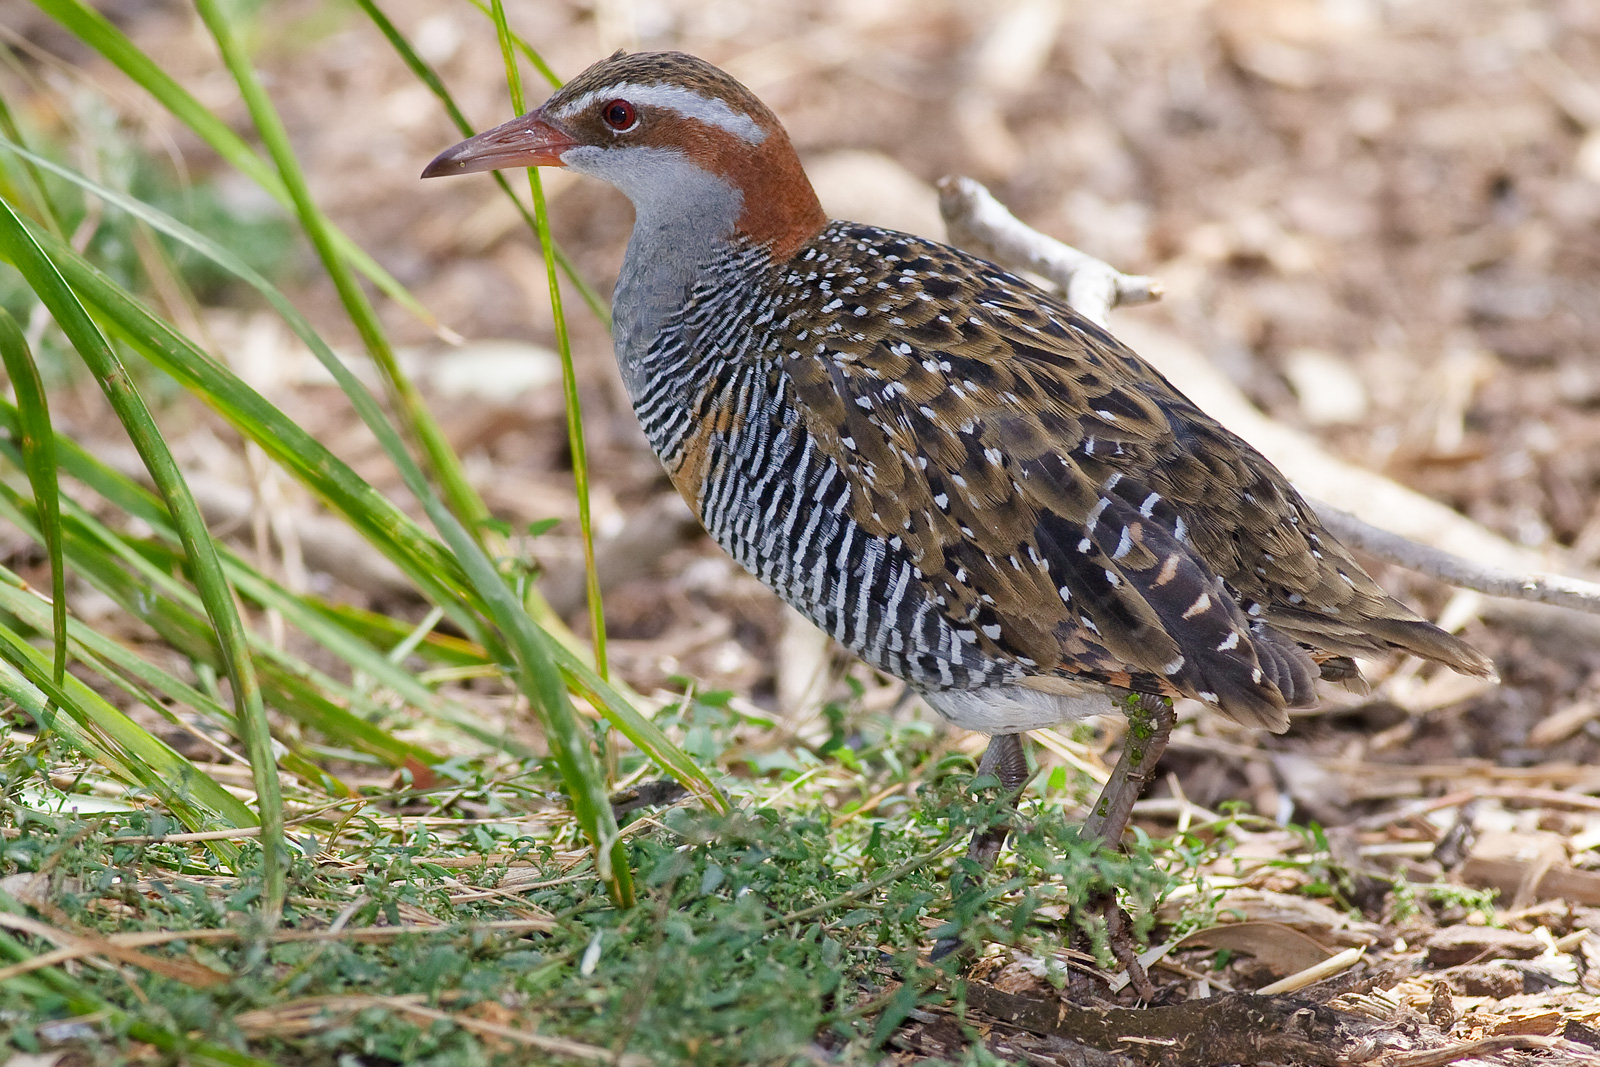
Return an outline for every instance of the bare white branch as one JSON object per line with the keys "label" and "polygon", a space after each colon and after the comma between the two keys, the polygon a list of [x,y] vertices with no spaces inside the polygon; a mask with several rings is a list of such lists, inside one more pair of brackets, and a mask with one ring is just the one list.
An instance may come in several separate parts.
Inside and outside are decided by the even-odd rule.
{"label": "bare white branch", "polygon": [[1073,309],[1104,328],[1110,309],[1121,305],[1142,303],[1159,299],[1162,291],[1158,282],[1150,277],[1125,275],[1101,260],[1028,227],[1007,210],[983,185],[969,178],[948,176],[937,182],[941,210],[951,242],[1012,269],[1026,270],[1045,277],[1059,286]]}
{"label": "bare white branch", "polygon": [[1600,583],[1540,572],[1518,573],[1485,564],[1481,564],[1379,528],[1326,503],[1311,501],[1320,519],[1342,543],[1400,567],[1433,577],[1451,585],[1499,597],[1537,602],[1600,615]]}

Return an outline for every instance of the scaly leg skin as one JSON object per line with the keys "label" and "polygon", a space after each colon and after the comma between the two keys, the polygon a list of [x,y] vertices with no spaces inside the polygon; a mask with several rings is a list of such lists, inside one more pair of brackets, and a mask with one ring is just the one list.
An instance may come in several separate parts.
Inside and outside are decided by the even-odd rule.
{"label": "scaly leg skin", "polygon": [[1118,846],[1127,827],[1133,805],[1154,776],[1157,763],[1167,744],[1175,721],[1175,712],[1170,700],[1164,697],[1136,694],[1126,702],[1129,728],[1123,751],[1120,758],[1083,826],[1083,837],[1100,839],[1112,847]]}
{"label": "scaly leg skin", "polygon": [[[1015,812],[1021,791],[1029,776],[1026,754],[1021,734],[993,735],[979,764],[978,777],[991,775],[999,780],[1002,795],[1009,796],[1011,810]],[[985,871],[991,869],[1010,832],[1011,827],[1008,819],[975,833],[967,851],[967,858],[977,863]]]}
{"label": "scaly leg skin", "polygon": [[[1026,756],[1021,734],[994,734],[978,766],[978,778],[991,775],[998,779],[1004,795],[1008,796],[1012,813],[1029,776]],[[974,833],[965,856],[985,871],[991,869],[1010,832],[1010,823],[1008,819]],[[960,946],[960,939],[944,938],[937,941],[929,957],[935,961],[942,959]],[[959,868],[950,881],[952,898],[957,897],[969,887],[966,872]]]}
{"label": "scaly leg skin", "polygon": [[[1175,720],[1175,711],[1169,698],[1138,694],[1128,700],[1129,729],[1121,757],[1083,826],[1083,835],[1117,848],[1126,830],[1134,804],[1154,775],[1158,761],[1168,742]],[[1113,894],[1106,894],[1097,902],[1091,901],[1085,906],[1104,909],[1111,952],[1128,970],[1131,983],[1140,997],[1148,1001],[1155,992],[1138,959],[1129,931],[1129,922]]]}

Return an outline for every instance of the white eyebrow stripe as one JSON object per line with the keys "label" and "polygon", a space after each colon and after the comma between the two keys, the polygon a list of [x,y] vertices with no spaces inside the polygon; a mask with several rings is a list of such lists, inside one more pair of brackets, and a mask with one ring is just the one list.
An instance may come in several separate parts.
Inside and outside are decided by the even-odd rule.
{"label": "white eyebrow stripe", "polygon": [[753,145],[760,145],[768,133],[750,116],[737,111],[721,99],[706,97],[684,87],[656,84],[618,83],[588,92],[561,107],[557,117],[567,118],[581,112],[598,101],[622,98],[637,106],[660,107],[725,130]]}

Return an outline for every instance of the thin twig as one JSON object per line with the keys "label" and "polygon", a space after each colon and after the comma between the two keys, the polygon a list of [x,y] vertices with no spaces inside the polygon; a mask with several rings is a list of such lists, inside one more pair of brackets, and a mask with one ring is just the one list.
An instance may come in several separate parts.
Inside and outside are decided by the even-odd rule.
{"label": "thin twig", "polygon": [[1320,520],[1342,543],[1400,567],[1433,577],[1451,585],[1495,596],[1548,604],[1593,614],[1600,614],[1600,583],[1538,572],[1522,574],[1478,563],[1373,526],[1346,512],[1319,501],[1311,501]]}
{"label": "thin twig", "polygon": [[26,960],[0,971],[0,976],[7,979],[22,973],[71,958],[86,957],[105,957],[138,967],[197,988],[207,988],[226,982],[229,976],[193,961],[151,956],[97,934],[80,933],[55,927],[27,917],[0,912],[0,926],[54,942],[59,948],[40,957],[44,962],[34,966],[32,960]]}
{"label": "thin twig", "polygon": [[[207,976],[187,970],[200,965],[152,957],[136,952],[136,948],[182,941],[206,942],[244,940],[259,936],[248,931],[224,928],[127,932],[89,939],[19,917],[0,915],[0,925],[12,925],[21,931],[68,942],[62,947],[0,969],[0,981],[72,959],[105,955],[157,971],[177,965],[185,969],[179,979],[195,984],[196,976],[211,982],[225,981],[227,976],[206,968]],[[410,925],[318,930],[277,930],[261,939],[271,943],[302,942],[377,942],[413,934],[430,935],[488,932],[515,933],[548,932],[554,928],[554,921],[536,920],[503,920],[470,924]]]}
{"label": "thin twig", "polygon": [[1296,973],[1289,975],[1258,990],[1258,995],[1274,995],[1294,992],[1350,969],[1363,958],[1367,950],[1366,946],[1355,946]]}
{"label": "thin twig", "polygon": [[1035,272],[1058,284],[1075,310],[1103,327],[1112,308],[1122,305],[1158,300],[1162,292],[1159,282],[1149,277],[1126,275],[1093,256],[1041,234],[1016,219],[983,185],[967,177],[945,177],[939,181],[940,207],[952,242],[1009,267]]}

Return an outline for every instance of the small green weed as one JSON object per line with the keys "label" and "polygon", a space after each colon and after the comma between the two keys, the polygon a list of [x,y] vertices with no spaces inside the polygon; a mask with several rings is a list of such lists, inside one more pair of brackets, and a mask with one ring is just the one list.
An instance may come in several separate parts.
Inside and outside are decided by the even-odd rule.
{"label": "small green weed", "polygon": [[[934,938],[947,935],[1017,944],[1048,956],[1073,930],[1103,950],[1102,926],[1072,909],[1107,891],[1119,893],[1145,930],[1168,881],[1146,848],[1126,857],[1094,850],[1053,813],[1031,802],[1002,869],[952,902],[947,879],[971,829],[1003,813],[998,799],[974,801],[967,774],[936,775],[890,817],[875,814],[844,820],[815,792],[802,792],[783,810],[753,805],[726,817],[685,806],[651,813],[630,839],[631,859],[640,879],[638,907],[617,911],[584,859],[575,868],[570,818],[553,821],[537,793],[555,786],[554,772],[537,762],[491,780],[462,766],[448,787],[381,798],[291,828],[287,928],[450,925],[389,940],[260,941],[248,916],[260,885],[235,878],[198,845],[147,840],[181,829],[165,816],[141,813],[90,820],[5,808],[15,836],[0,840],[0,875],[35,875],[63,925],[97,932],[237,930],[237,939],[172,942],[146,951],[211,967],[229,979],[198,989],[168,976],[89,968],[81,976],[97,996],[179,1033],[295,1062],[328,1062],[346,1055],[438,1065],[518,1061],[518,1051],[453,1025],[362,1002],[359,1010],[341,1009],[339,1000],[379,992],[464,1019],[488,1019],[666,1063],[787,1063],[824,1033],[847,1064],[877,1062],[876,1043],[913,1007],[943,998],[944,974],[916,962]],[[0,1009],[34,1035],[69,1012],[0,989]],[[712,743],[725,744],[735,716],[713,698],[678,711],[686,728],[717,711],[734,717],[707,732]],[[482,923],[548,918],[547,929],[502,933]],[[274,1015],[299,1017],[293,1006],[305,1004],[316,1025],[274,1027]],[[133,1046],[112,1037],[97,1062],[113,1063]]]}

